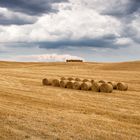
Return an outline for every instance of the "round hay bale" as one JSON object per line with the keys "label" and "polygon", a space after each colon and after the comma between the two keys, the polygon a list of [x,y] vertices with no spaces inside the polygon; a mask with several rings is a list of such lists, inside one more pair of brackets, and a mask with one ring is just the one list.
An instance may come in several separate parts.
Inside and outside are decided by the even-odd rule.
{"label": "round hay bale", "polygon": [[56,79],[53,79],[52,84],[52,86],[59,87],[60,85],[60,80]]}
{"label": "round hay bale", "polygon": [[75,78],[75,81],[81,81],[83,80],[79,78]]}
{"label": "round hay bale", "polygon": [[92,83],[94,83],[96,81],[92,79],[91,82]]}
{"label": "round hay bale", "polygon": [[52,83],[53,79],[44,78],[42,81],[42,84],[45,85],[52,85]]}
{"label": "round hay bale", "polygon": [[101,83],[95,82],[93,82],[91,88],[92,91],[96,92],[100,92],[100,89]]}
{"label": "round hay bale", "polygon": [[113,86],[113,89],[117,89],[117,83],[113,81],[111,82],[107,82]]}
{"label": "round hay bale", "polygon": [[79,82],[77,81],[73,83],[73,89],[80,90],[81,88],[82,82]]}
{"label": "round hay bale", "polygon": [[70,81],[76,80],[74,78],[70,77],[66,79]]}
{"label": "round hay bale", "polygon": [[67,80],[61,80],[60,83],[60,87],[62,88],[66,88],[67,84],[67,82],[70,82]]}
{"label": "round hay bale", "polygon": [[123,91],[127,91],[128,89],[128,85],[126,83],[120,82],[118,83],[117,84],[117,90]]}
{"label": "round hay bale", "polygon": [[61,77],[60,80],[67,80],[67,78],[65,77]]}
{"label": "round hay bale", "polygon": [[98,82],[103,84],[108,82],[105,80],[101,80]]}
{"label": "round hay bale", "polygon": [[42,79],[42,84],[45,85],[46,85],[46,78]]}
{"label": "round hay bale", "polygon": [[73,85],[75,81],[68,81],[66,85],[66,88],[71,89],[73,89]]}
{"label": "round hay bale", "polygon": [[83,82],[81,85],[81,90],[85,90],[86,91],[91,90],[91,86],[92,86],[91,82]]}
{"label": "round hay bale", "polygon": [[113,86],[112,85],[107,83],[104,83],[100,85],[100,92],[111,93],[112,93],[113,89]]}
{"label": "round hay bale", "polygon": [[89,80],[87,79],[83,79],[83,82],[89,82]]}

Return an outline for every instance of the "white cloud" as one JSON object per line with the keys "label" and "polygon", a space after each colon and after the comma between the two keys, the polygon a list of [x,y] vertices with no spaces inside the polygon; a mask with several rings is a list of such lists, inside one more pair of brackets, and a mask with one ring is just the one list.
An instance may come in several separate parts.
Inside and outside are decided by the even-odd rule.
{"label": "white cloud", "polygon": [[20,61],[33,61],[35,62],[42,61],[40,62],[45,61],[64,61],[68,59],[78,59],[82,60],[80,59],[85,60],[83,58],[76,56],[75,56],[68,54],[43,54],[39,55],[23,55],[17,56],[14,58],[13,59],[13,60]]}
{"label": "white cloud", "polygon": [[0,42],[5,42],[24,41],[50,41],[64,39],[71,39],[88,38],[92,38],[105,35],[108,34],[112,34],[119,35],[121,23],[114,18],[109,16],[101,15],[95,10],[97,9],[91,9],[82,4],[83,1],[73,1],[69,4],[64,3],[60,4],[57,4],[59,11],[58,13],[55,13],[41,16],[36,23],[32,24],[33,25],[15,26],[15,25],[7,27],[0,27],[0,29],[3,29],[3,32],[0,32]]}
{"label": "white cloud", "polygon": [[[136,53],[140,51],[138,42],[140,37],[140,14],[136,12],[132,15],[128,17],[128,15],[122,18],[117,17],[111,15],[124,12],[128,10],[127,4],[131,1],[129,0],[69,0],[69,3],[65,3],[53,4],[53,9],[59,9],[59,13],[51,13],[42,15],[36,19],[36,17],[27,15],[22,13],[13,12],[4,8],[0,8],[0,15],[3,15],[9,21],[13,19],[18,19],[22,20],[31,21],[36,20],[35,24],[21,25],[14,25],[4,26],[0,25],[0,42],[10,42],[9,43],[8,45],[2,46],[2,43],[0,45],[0,52],[6,51],[9,53],[1,53],[0,59],[1,58],[7,59],[10,55],[9,59],[19,61],[50,61],[53,59],[56,61],[62,61],[67,57],[71,57],[82,56],[86,58],[86,60],[98,60],[101,58],[105,61],[113,61],[115,56],[115,60],[122,59],[124,54],[125,59],[133,58],[133,56],[137,56],[134,58],[140,58],[138,53]],[[24,42],[28,44],[27,42],[38,42],[34,44],[36,44],[40,41],[54,41],[59,42],[59,40],[63,41],[68,40],[83,39],[88,40],[100,37],[106,35],[111,35],[106,39],[113,41],[108,41],[112,47],[108,49],[103,47],[108,45],[101,42],[102,43],[98,49],[95,44],[91,50],[86,46],[69,46],[61,48],[57,48],[57,43],[55,47],[49,48],[41,48],[35,45],[34,46],[28,45],[19,44],[13,45],[11,42]],[[101,14],[103,12],[111,12],[110,17],[109,15]],[[115,49],[113,45],[121,46]],[[124,45],[128,45],[130,47],[120,47]],[[65,55],[61,55],[62,52]],[[35,53],[37,55],[31,55]],[[112,39],[110,39],[112,34]]]}
{"label": "white cloud", "polygon": [[129,38],[118,38],[115,43],[115,44],[120,45],[128,45],[133,43],[133,41]]}

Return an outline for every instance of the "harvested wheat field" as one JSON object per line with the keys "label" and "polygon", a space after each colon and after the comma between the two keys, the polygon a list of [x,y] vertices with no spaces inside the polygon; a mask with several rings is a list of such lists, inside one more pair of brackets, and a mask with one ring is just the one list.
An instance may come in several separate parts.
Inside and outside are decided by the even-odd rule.
{"label": "harvested wheat field", "polygon": [[[39,63],[26,63],[4,62],[0,62],[0,140],[22,140],[26,139],[31,140],[136,140],[140,139],[140,62],[115,63]],[[90,91],[86,91],[63,88],[52,86],[42,86],[42,78],[50,78],[73,77],[73,78],[90,79],[110,81],[123,82],[127,83],[129,87],[127,91],[121,91],[115,90],[111,93],[103,93]]]}

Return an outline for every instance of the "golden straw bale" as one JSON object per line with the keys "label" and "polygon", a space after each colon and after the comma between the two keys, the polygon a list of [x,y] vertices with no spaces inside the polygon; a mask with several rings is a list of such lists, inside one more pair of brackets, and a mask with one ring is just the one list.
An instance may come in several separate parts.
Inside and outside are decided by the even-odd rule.
{"label": "golden straw bale", "polygon": [[100,89],[101,83],[95,82],[93,82],[91,88],[92,91],[96,92],[100,92]]}
{"label": "golden straw bale", "polygon": [[128,89],[128,85],[126,83],[120,82],[118,83],[117,84],[117,90],[123,91],[127,91]]}
{"label": "golden straw bale", "polygon": [[70,82],[67,80],[61,80],[60,83],[60,87],[62,88],[66,88],[67,84],[67,82]]}
{"label": "golden straw bale", "polygon": [[91,82],[83,82],[81,85],[81,90],[87,90],[85,91],[91,90],[91,86],[92,86]]}
{"label": "golden straw bale", "polygon": [[61,77],[60,80],[67,80],[67,78],[65,77]]}
{"label": "golden straw bale", "polygon": [[113,89],[117,89],[117,83],[113,81],[111,82],[107,82],[113,86]]}
{"label": "golden straw bale", "polygon": [[89,80],[87,79],[83,79],[83,82],[89,82]]}
{"label": "golden straw bale", "polygon": [[52,84],[52,86],[59,87],[60,85],[60,80],[56,79],[53,79]]}
{"label": "golden straw bale", "polygon": [[95,80],[91,79],[91,83],[97,82]]}
{"label": "golden straw bale", "polygon": [[73,89],[73,85],[75,81],[68,81],[66,85],[67,88],[69,89]]}
{"label": "golden straw bale", "polygon": [[52,85],[52,83],[53,79],[44,78],[42,81],[42,84],[45,85]]}
{"label": "golden straw bale", "polygon": [[107,83],[107,81],[105,80],[100,80],[99,83]]}
{"label": "golden straw bale", "polygon": [[81,81],[83,80],[79,78],[75,78],[75,81]]}
{"label": "golden straw bale", "polygon": [[42,80],[42,84],[45,85],[46,85],[46,80],[48,79],[45,78],[43,79]]}
{"label": "golden straw bale", "polygon": [[100,88],[100,92],[111,93],[112,93],[113,90],[113,86],[112,85],[107,83],[102,83],[104,84],[101,84]]}
{"label": "golden straw bale", "polygon": [[73,83],[73,89],[80,90],[81,88],[81,86],[82,82],[77,81]]}
{"label": "golden straw bale", "polygon": [[74,78],[70,77],[66,79],[70,81],[76,80]]}

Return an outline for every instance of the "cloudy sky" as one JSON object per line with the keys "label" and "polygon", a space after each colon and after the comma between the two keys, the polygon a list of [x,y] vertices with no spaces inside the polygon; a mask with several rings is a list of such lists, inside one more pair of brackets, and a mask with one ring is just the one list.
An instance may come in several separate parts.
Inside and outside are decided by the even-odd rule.
{"label": "cloudy sky", "polygon": [[0,60],[17,61],[63,61],[66,59],[83,59],[86,61],[121,61],[140,60],[140,0],[11,0],[0,0]]}

